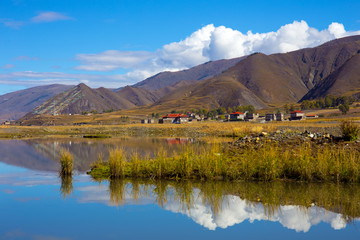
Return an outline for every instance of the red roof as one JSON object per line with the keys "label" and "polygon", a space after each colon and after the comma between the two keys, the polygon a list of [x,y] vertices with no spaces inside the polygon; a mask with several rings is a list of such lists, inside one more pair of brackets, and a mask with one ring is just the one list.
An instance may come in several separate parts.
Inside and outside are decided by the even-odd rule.
{"label": "red roof", "polygon": [[290,112],[292,113],[304,113],[302,111],[296,110],[294,111]]}
{"label": "red roof", "polygon": [[245,113],[238,112],[234,112],[230,114],[233,115],[241,115]]}
{"label": "red roof", "polygon": [[165,116],[162,117],[165,118],[170,118],[185,117],[189,117],[187,115],[181,114],[168,114]]}

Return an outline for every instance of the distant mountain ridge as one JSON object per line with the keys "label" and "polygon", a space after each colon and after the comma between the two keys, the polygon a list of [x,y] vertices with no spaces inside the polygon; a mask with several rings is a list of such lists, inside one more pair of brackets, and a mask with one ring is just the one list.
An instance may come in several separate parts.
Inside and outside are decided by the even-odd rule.
{"label": "distant mountain ridge", "polygon": [[279,106],[286,103],[292,103],[306,99],[311,99],[323,97],[329,94],[339,95],[360,93],[360,36],[352,36],[331,41],[317,47],[302,49],[288,53],[267,55],[261,53],[257,53],[237,59],[222,60],[206,63],[187,70],[176,72],[167,72],[161,73],[131,86],[124,87],[116,92],[104,88],[92,89],[83,84],[77,86],[49,100],[34,110],[32,114],[56,114],[78,113],[95,110],[101,112],[111,109],[116,110],[133,108],[138,107],[140,112],[144,109],[155,112],[166,112],[172,110],[184,110],[204,108],[210,109],[220,107],[231,107],[241,105],[254,105],[256,109],[266,108],[270,106]]}
{"label": "distant mountain ridge", "polygon": [[199,81],[208,79],[222,73],[240,61],[247,57],[238,57],[240,58],[218,60],[216,61],[212,61],[201,64],[186,70],[174,72],[163,72],[159,73],[140,82],[133,85],[133,87],[138,88],[143,88],[151,91],[155,91],[163,88],[171,86],[181,81]]}
{"label": "distant mountain ridge", "polygon": [[[344,94],[352,88],[353,90],[360,88],[360,84],[357,80],[359,75],[357,74],[360,67],[360,63],[357,55],[360,50],[360,36],[354,36],[335,40],[313,48],[303,49],[287,53],[267,55],[260,53],[253,54],[240,61],[235,65],[222,73],[212,78],[181,88],[176,89],[165,96],[151,106],[154,110],[204,108],[226,107],[231,106],[252,104],[257,108],[265,108],[271,105],[278,105],[300,101],[312,89],[322,89],[327,88],[332,84],[332,93],[339,95]],[[345,76],[345,72],[352,72],[352,74],[346,74],[347,78],[343,77],[342,84],[333,85],[341,74],[333,75],[342,70],[346,65],[346,69],[341,76]],[[313,97],[323,97],[331,91],[327,91]],[[349,87],[345,88],[339,86],[345,84]],[[333,80],[325,80],[328,78]],[[319,90],[315,91],[319,94]]]}
{"label": "distant mountain ridge", "polygon": [[73,86],[64,85],[56,84],[51,85],[34,87],[23,90],[13,92],[5,94],[0,96],[0,122],[7,120],[17,120],[36,107],[40,105],[52,97],[62,92],[67,90]]}
{"label": "distant mountain ridge", "polygon": [[84,112],[88,112],[92,111],[101,112],[106,111],[111,109],[114,110],[125,109],[130,108],[136,106],[126,99],[123,98],[118,94],[108,89],[102,88],[92,89],[82,83],[50,99],[41,105],[37,107],[29,114],[25,117],[29,117],[28,115],[49,114],[76,114]]}

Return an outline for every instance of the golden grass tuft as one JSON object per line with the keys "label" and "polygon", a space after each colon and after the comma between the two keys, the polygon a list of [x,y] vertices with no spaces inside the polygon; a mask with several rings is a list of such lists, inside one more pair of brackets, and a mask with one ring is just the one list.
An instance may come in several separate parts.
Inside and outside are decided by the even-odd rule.
{"label": "golden grass tuft", "polygon": [[64,149],[62,149],[60,155],[60,171],[59,169],[60,176],[72,176],[74,160],[73,156],[68,150]]}

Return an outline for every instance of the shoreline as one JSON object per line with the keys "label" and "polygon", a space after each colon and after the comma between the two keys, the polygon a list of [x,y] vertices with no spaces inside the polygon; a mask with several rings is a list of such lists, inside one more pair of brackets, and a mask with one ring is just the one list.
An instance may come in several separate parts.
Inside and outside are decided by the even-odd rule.
{"label": "shoreline", "polygon": [[338,127],[339,122],[333,121],[307,121],[289,122],[255,123],[251,122],[203,122],[188,124],[137,124],[115,125],[92,125],[70,126],[19,126],[15,125],[5,126],[0,126],[0,139],[17,139],[38,137],[51,136],[60,136],[81,137],[85,135],[109,135],[114,137],[119,136],[137,136],[160,137],[189,137],[193,138],[204,137],[240,137],[249,134],[265,132],[274,132],[278,130],[293,131],[303,131],[307,130],[312,131],[326,132],[335,135],[341,134]]}

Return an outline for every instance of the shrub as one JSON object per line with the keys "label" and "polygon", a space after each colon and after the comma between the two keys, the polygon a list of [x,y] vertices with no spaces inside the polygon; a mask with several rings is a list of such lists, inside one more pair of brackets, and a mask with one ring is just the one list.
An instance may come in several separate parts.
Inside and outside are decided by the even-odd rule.
{"label": "shrub", "polygon": [[60,171],[60,175],[63,176],[70,176],[72,175],[73,167],[73,155],[67,150],[63,150],[65,149],[61,150],[60,164],[61,166]]}
{"label": "shrub", "polygon": [[358,139],[359,135],[359,129],[357,125],[351,121],[343,121],[340,126],[340,128],[342,132],[343,139],[347,141],[353,141]]}
{"label": "shrub", "polygon": [[345,115],[346,115],[350,108],[348,104],[343,104],[339,106],[339,110]]}

